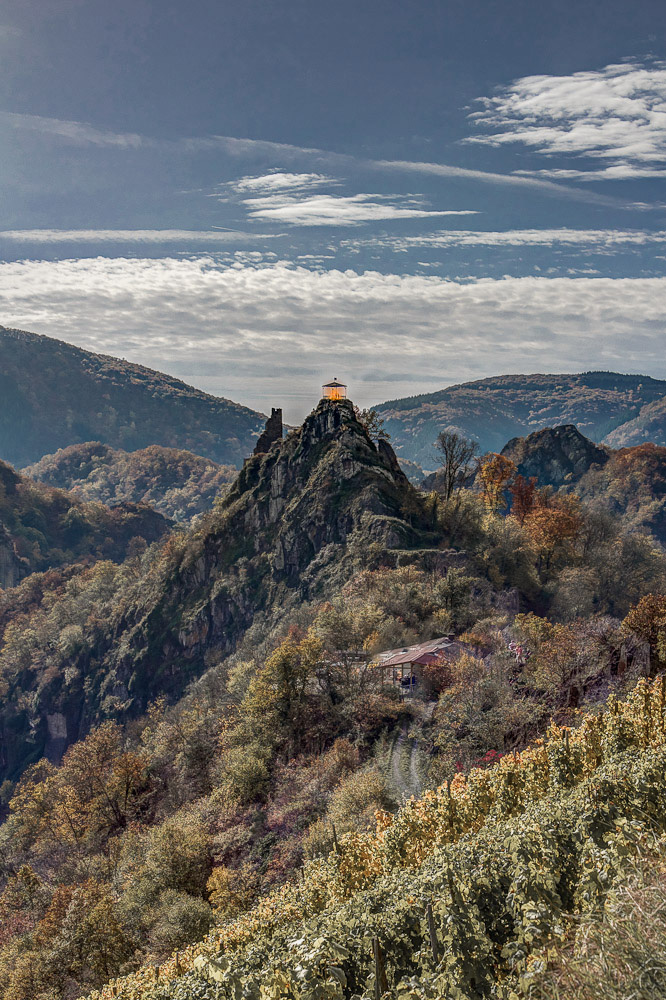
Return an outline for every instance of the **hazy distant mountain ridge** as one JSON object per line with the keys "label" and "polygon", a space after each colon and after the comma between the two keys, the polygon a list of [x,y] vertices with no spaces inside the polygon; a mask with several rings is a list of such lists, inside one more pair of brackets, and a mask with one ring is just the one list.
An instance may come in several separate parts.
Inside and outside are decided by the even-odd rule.
{"label": "hazy distant mountain ridge", "polygon": [[[609,372],[589,372],[578,374],[505,375],[451,386],[433,393],[385,402],[375,407],[384,420],[398,457],[417,462],[425,469],[434,469],[437,464],[433,443],[442,429],[452,429],[479,442],[481,451],[500,451],[509,439],[554,425],[575,424],[582,433],[596,442],[635,444],[650,437],[657,444],[666,443],[666,381],[640,375],[626,375]],[[631,428],[632,440],[622,441],[622,427]],[[652,413],[649,425],[644,418]]]}
{"label": "hazy distant mountain ridge", "polygon": [[36,464],[26,467],[24,473],[33,479],[51,486],[70,490],[83,499],[105,503],[146,503],[167,517],[180,521],[186,521],[212,507],[215,500],[225,492],[238,473],[234,466],[222,465],[187,451],[154,445],[134,452],[123,451],[98,442],[88,442],[61,449],[53,455],[46,455]]}
{"label": "hazy distant mountain ridge", "polygon": [[61,341],[26,332],[0,327],[0,457],[16,466],[25,466],[60,448],[90,440],[133,451],[154,444],[188,450],[222,464],[240,465],[251,452],[264,419],[259,413],[224,398],[213,397],[177,379],[136,364],[86,351]]}

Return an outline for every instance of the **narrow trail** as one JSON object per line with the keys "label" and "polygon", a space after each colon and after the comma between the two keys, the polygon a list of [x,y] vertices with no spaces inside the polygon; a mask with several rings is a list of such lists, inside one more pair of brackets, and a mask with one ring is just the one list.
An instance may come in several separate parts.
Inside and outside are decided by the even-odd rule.
{"label": "narrow trail", "polygon": [[[419,756],[418,739],[409,739],[406,722],[391,751],[391,775],[393,783],[400,797],[405,798],[419,795],[421,790],[421,780],[418,769]],[[411,744],[408,750],[407,743]]]}
{"label": "narrow trail", "polygon": [[409,770],[412,787],[414,790],[413,794],[417,796],[420,795],[422,784],[418,769],[419,759],[419,751],[418,742],[415,738],[412,742],[410,758],[410,766]]}

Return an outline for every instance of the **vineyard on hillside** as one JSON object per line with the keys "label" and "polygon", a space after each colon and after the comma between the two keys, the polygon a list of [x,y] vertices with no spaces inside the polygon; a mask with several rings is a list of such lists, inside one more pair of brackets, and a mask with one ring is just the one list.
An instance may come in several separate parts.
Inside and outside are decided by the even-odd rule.
{"label": "vineyard on hillside", "polygon": [[666,679],[662,676],[651,683],[642,680],[625,703],[610,699],[602,714],[585,716],[575,731],[552,725],[545,739],[485,770],[476,770],[404,806],[395,816],[380,813],[375,833],[344,835],[331,855],[305,863],[300,879],[263,899],[257,907],[157,968],[146,968],[91,995],[94,1000],[241,1000],[276,1000],[280,998],[370,1000],[381,997],[515,1000],[526,995],[567,936],[568,914],[589,914],[601,909],[607,894],[639,852],[651,850],[666,828]]}

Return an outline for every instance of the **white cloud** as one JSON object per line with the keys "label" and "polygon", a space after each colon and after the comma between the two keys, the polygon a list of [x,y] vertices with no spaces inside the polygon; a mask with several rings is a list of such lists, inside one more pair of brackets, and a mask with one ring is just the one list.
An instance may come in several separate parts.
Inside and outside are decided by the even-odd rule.
{"label": "white cloud", "polygon": [[249,198],[243,201],[251,218],[301,226],[350,226],[366,222],[401,219],[427,218],[456,215],[473,215],[478,213],[472,210],[458,210],[436,211],[422,208],[420,199],[362,193],[350,196],[334,195],[321,193],[302,197],[284,194]]}
{"label": "white cloud", "polygon": [[29,230],[12,230],[0,231],[0,240],[4,239],[19,242],[52,244],[63,243],[128,243],[151,244],[178,243],[204,243],[225,244],[272,238],[271,234],[257,234],[231,230],[130,230],[96,229],[78,230],[33,229]]}
{"label": "white cloud", "polygon": [[413,218],[427,218],[440,216],[479,214],[472,210],[438,211],[425,208],[422,197],[411,195],[390,195],[361,193],[353,195],[340,195],[318,190],[341,185],[340,179],[317,173],[295,173],[277,171],[259,176],[246,176],[222,186],[238,195],[252,195],[240,198],[251,219],[279,222],[297,226],[351,226],[366,222]]}
{"label": "white cloud", "polygon": [[458,246],[476,246],[503,247],[568,245],[592,249],[627,245],[642,246],[666,242],[666,231],[624,230],[591,230],[560,228],[556,229],[539,229],[498,231],[446,230],[424,235],[366,240],[345,241],[342,245],[357,246],[380,246],[398,250],[417,247],[427,247],[436,248]]}
{"label": "white cloud", "polygon": [[[613,172],[595,170],[594,179],[621,179],[649,174],[666,166],[666,62],[653,61],[645,64],[634,62],[609,65],[600,70],[578,72],[568,76],[532,76],[519,79],[493,97],[480,99],[483,108],[470,116],[476,124],[492,130],[489,134],[472,137],[466,141],[496,146],[518,142],[541,154],[592,158],[610,161]],[[583,177],[583,172],[562,174],[558,167],[545,174],[556,177]]]}
{"label": "white cloud", "polygon": [[291,407],[289,420],[298,418],[295,410],[315,400],[321,376],[337,374],[351,385],[353,398],[364,404],[442,384],[503,372],[570,371],[589,369],[639,370],[666,376],[663,348],[666,319],[666,278],[633,279],[524,277],[460,283],[427,276],[313,270],[284,264],[222,266],[207,256],[195,259],[130,260],[125,258],[18,262],[0,265],[0,316],[5,325],[17,326],[180,374],[201,372],[191,380],[209,390],[265,408],[282,400]]}
{"label": "white cloud", "polygon": [[323,174],[313,173],[293,173],[282,171],[276,171],[258,176],[246,176],[231,182],[227,186],[239,193],[298,191],[312,190],[325,185],[329,186],[340,182],[335,179]]}

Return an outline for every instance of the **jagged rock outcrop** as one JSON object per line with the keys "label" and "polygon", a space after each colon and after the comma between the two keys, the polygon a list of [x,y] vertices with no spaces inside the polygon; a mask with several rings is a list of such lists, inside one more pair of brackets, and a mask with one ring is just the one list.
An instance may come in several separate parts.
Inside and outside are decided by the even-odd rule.
{"label": "jagged rock outcrop", "polygon": [[501,454],[512,460],[525,478],[536,477],[540,486],[550,485],[556,488],[565,485],[572,485],[593,467],[602,467],[609,460],[609,451],[588,439],[572,423],[536,431],[526,437],[516,437],[509,441],[502,450]]}
{"label": "jagged rock outcrop", "polygon": [[274,442],[282,440],[283,433],[282,408],[272,408],[271,415],[266,422],[265,428],[258,439],[253,454],[256,455],[263,454],[269,451]]}

